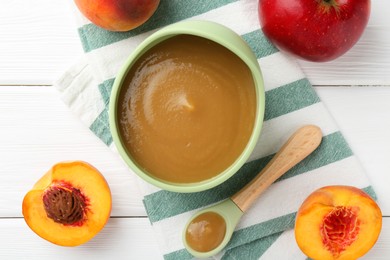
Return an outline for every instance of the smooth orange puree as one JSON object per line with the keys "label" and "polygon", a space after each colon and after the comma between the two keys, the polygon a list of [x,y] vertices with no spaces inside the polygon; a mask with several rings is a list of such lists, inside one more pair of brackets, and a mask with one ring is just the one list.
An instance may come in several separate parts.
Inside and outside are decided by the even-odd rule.
{"label": "smooth orange puree", "polygon": [[186,231],[186,241],[189,246],[196,251],[201,252],[208,252],[214,249],[220,245],[223,240],[225,236],[226,230],[226,223],[224,219],[219,214],[212,212],[206,212],[201,214],[191,221]]}
{"label": "smooth orange puree", "polygon": [[118,121],[120,133],[128,151],[135,161],[151,175],[166,181],[178,183],[188,183],[201,181],[214,177],[230,166],[242,152],[250,138],[254,125],[256,110],[256,99],[254,82],[250,71],[246,64],[230,51],[216,43],[196,36],[181,35],[173,37],[154,46],[139,58],[127,75],[119,97]]}

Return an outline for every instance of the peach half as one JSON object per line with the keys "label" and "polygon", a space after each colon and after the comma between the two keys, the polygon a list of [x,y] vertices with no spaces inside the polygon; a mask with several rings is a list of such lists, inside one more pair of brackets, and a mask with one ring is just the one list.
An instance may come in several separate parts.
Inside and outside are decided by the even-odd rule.
{"label": "peach half", "polygon": [[304,201],[297,213],[295,228],[295,237],[298,245],[303,252],[310,258],[323,260],[332,259],[357,259],[369,251],[376,242],[380,233],[382,224],[382,214],[380,209],[376,203],[368,194],[357,188],[350,186],[326,186],[315,191]]}
{"label": "peach half", "polygon": [[110,216],[112,200],[109,187],[105,179],[100,172],[88,163],[80,161],[72,161],[68,162],[61,162],[53,166],[33,187],[25,196],[22,205],[22,212],[27,225],[39,236],[55,244],[63,246],[76,246],[85,243],[91,239],[104,227]]}

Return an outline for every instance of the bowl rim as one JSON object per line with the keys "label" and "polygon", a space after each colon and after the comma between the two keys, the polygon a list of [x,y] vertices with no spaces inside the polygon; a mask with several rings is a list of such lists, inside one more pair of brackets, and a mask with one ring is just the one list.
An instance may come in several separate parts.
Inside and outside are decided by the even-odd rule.
{"label": "bowl rim", "polygon": [[[240,49],[244,46],[238,47],[226,40],[213,30],[221,30],[235,37],[239,37],[246,48],[250,49],[246,42],[236,33],[227,27],[218,23],[207,21],[193,21],[182,21],[164,27],[150,35],[138,45],[128,57],[120,69],[115,78],[112,88],[109,104],[109,125],[114,144],[120,156],[130,168],[134,172],[145,181],[161,189],[170,191],[183,193],[200,192],[214,187],[222,183],[227,180],[238,171],[247,160],[252,152],[260,135],[261,130],[263,123],[265,107],[265,95],[263,77],[259,65],[255,56],[251,50],[252,57],[248,57],[247,53]],[[148,174],[133,160],[124,146],[121,139],[117,122],[117,103],[123,82],[132,65],[149,49],[159,43],[167,39],[182,34],[193,35],[211,40],[223,46],[231,51],[236,55],[247,65],[251,72],[255,84],[256,100],[256,115],[252,133],[245,147],[241,153],[231,165],[217,175],[211,178],[200,182],[184,183],[175,183],[166,181],[152,176]]]}

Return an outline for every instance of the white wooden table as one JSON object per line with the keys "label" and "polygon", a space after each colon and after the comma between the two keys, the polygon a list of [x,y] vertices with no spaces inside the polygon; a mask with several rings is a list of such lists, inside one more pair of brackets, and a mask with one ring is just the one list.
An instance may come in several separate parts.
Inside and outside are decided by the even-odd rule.
{"label": "white wooden table", "polygon": [[[71,0],[37,0],[33,1],[17,0],[0,0],[0,195],[0,259],[162,259],[146,215],[138,189],[126,166],[77,119],[60,100],[55,89],[51,86],[61,73],[78,60],[83,54],[76,30],[76,25],[70,8]],[[377,243],[364,259],[390,259],[390,14],[390,3],[386,0],[373,0],[371,17],[368,27],[361,39],[350,52],[335,61],[328,63],[317,63],[299,62],[317,92],[334,117],[353,150],[363,165],[378,195],[384,221],[381,235]],[[102,232],[90,242],[75,248],[65,248],[53,245],[35,235],[26,225],[21,215],[21,206],[24,195],[41,176],[54,164],[60,161],[75,159],[88,161],[104,173],[111,187],[114,203],[112,211],[112,217]]]}

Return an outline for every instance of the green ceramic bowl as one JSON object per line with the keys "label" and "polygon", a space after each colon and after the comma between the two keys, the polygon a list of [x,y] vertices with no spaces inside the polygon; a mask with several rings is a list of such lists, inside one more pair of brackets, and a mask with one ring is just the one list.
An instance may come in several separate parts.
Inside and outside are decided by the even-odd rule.
{"label": "green ceramic bowl", "polygon": [[[205,21],[183,21],[165,27],[159,30],[144,40],[134,51],[128,58],[118,74],[114,82],[110,100],[109,113],[110,128],[114,142],[119,153],[123,159],[136,174],[146,181],[162,189],[177,192],[196,192],[209,189],[218,185],[230,178],[246,161],[252,152],[260,134],[263,121],[265,100],[264,95],[263,78],[256,58],[249,46],[240,36],[230,29],[217,23]],[[192,35],[209,39],[223,46],[233,52],[245,62],[251,71],[255,82],[257,103],[256,113],[256,120],[251,137],[247,145],[241,154],[232,165],[214,177],[210,179],[194,183],[174,183],[165,181],[157,178],[142,169],[126,150],[119,132],[117,116],[117,103],[121,88],[125,78],[132,65],[148,50],[155,45],[169,38],[181,34]]]}

